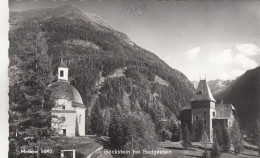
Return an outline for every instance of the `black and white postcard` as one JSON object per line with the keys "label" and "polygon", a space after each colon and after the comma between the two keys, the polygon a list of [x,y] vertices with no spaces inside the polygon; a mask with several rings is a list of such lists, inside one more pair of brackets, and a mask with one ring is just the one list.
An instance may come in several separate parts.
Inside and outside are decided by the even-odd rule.
{"label": "black and white postcard", "polygon": [[[3,106],[9,133],[5,138],[8,143],[6,154],[10,158],[202,158],[257,158],[260,154],[260,1],[253,0],[96,0],[8,0],[8,29],[3,30],[8,36],[8,41],[0,41],[8,47],[8,64],[4,65],[8,70],[8,82],[3,96],[7,96],[8,107]],[[2,75],[7,76],[7,70]]]}

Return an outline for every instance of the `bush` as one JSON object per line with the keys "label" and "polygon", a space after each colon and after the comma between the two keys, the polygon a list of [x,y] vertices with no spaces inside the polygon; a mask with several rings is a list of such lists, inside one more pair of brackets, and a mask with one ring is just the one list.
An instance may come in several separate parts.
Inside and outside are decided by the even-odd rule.
{"label": "bush", "polygon": [[202,155],[202,158],[211,158],[210,152],[206,150],[205,150]]}
{"label": "bush", "polygon": [[162,130],[161,133],[161,139],[164,143],[165,140],[171,140],[172,134],[170,131],[166,130]]}

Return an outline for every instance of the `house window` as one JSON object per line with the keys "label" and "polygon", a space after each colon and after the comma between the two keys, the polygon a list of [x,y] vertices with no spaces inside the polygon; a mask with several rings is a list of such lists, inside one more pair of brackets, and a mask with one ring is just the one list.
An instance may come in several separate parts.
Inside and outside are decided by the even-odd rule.
{"label": "house window", "polygon": [[206,125],[206,120],[204,120],[204,125]]}
{"label": "house window", "polygon": [[215,116],[215,112],[213,112],[213,116]]}
{"label": "house window", "polygon": [[206,111],[203,112],[204,116],[206,116]]}
{"label": "house window", "polygon": [[61,117],[61,120],[64,121],[65,121],[65,117]]}
{"label": "house window", "polygon": [[60,77],[63,77],[64,75],[64,73],[62,69],[60,72]]}
{"label": "house window", "polygon": [[195,116],[195,120],[198,120],[198,116]]}
{"label": "house window", "polygon": [[65,109],[65,105],[62,105],[62,109]]}

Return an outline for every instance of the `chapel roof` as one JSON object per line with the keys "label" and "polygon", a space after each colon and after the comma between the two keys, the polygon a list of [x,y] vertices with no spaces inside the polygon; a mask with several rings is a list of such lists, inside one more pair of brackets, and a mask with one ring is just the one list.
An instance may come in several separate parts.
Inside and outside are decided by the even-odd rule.
{"label": "chapel roof", "polygon": [[66,64],[64,62],[62,58],[61,59],[59,66],[60,67],[68,68]]}
{"label": "chapel roof", "polygon": [[55,82],[48,86],[50,87],[52,91],[52,95],[53,99],[66,98],[70,100],[72,100],[73,103],[72,106],[77,107],[84,107],[82,99],[80,94],[76,88],[69,83],[67,82]]}
{"label": "chapel roof", "polygon": [[191,100],[191,102],[198,101],[211,101],[216,102],[216,100],[214,99],[210,89],[209,88],[208,84],[207,84],[206,80],[200,80],[200,81],[197,88],[195,93]]}

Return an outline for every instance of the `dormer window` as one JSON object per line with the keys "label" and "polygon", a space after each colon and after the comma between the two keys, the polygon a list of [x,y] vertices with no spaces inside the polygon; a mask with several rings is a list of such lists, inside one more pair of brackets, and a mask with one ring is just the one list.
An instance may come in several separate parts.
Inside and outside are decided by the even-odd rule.
{"label": "dormer window", "polygon": [[203,93],[202,89],[201,91],[200,89],[197,93],[198,95],[202,95]]}
{"label": "dormer window", "polygon": [[64,71],[62,69],[60,72],[60,77],[63,77],[64,75]]}

